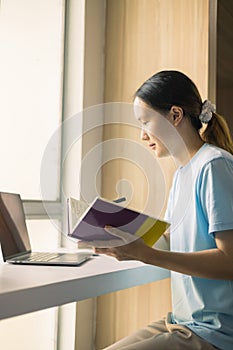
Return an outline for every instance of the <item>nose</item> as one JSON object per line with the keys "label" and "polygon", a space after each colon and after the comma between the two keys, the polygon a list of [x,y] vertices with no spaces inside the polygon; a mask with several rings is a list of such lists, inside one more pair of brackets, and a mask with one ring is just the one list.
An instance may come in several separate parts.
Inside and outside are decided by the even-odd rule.
{"label": "nose", "polygon": [[146,141],[149,140],[149,136],[147,132],[146,133],[145,129],[142,129],[141,132],[141,139],[142,141]]}

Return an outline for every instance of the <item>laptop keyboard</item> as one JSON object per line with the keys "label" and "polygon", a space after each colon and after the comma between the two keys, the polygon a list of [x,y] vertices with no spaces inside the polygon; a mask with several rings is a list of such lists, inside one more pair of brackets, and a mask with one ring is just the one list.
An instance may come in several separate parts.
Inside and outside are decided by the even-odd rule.
{"label": "laptop keyboard", "polygon": [[33,253],[25,260],[30,261],[49,261],[53,259],[57,258],[63,255],[64,254],[54,253],[50,253],[44,252],[46,253],[40,252],[38,253]]}

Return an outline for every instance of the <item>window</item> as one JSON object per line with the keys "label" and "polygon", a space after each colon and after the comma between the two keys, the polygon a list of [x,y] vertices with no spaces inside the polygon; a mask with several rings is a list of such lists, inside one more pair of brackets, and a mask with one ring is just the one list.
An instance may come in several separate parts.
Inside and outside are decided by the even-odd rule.
{"label": "window", "polygon": [[[82,147],[81,142],[75,143],[67,156],[61,170],[61,147],[64,140],[64,130],[59,130],[59,126],[62,120],[73,116],[82,111],[84,102],[85,107],[103,102],[104,62],[103,47],[104,41],[105,1],[81,0],[0,0],[0,35],[1,49],[0,80],[1,106],[2,125],[0,133],[1,161],[0,191],[20,192],[23,200],[32,247],[36,249],[54,248],[60,244],[73,247],[73,244],[62,240],[59,230],[61,223],[61,190],[64,190],[66,196],[78,197],[77,175],[80,171]],[[15,349],[16,344],[25,350],[74,349],[74,346],[82,348],[93,341],[93,332],[90,326],[90,320],[95,316],[95,302],[87,300],[80,305],[76,314],[76,303],[4,320],[0,325],[0,333],[1,345],[10,350]],[[58,129],[57,138],[53,161],[53,175],[54,181],[46,196],[47,203],[54,215],[53,221],[49,220],[42,204],[40,185],[40,172],[44,151],[51,137]],[[25,339],[25,328],[30,335],[30,339]],[[75,320],[78,324],[76,333]],[[87,63],[84,59],[84,53],[87,58]],[[85,46],[86,40],[90,44]],[[61,186],[61,172],[63,177]],[[86,92],[84,97],[84,84]]]}
{"label": "window", "polygon": [[[0,111],[2,118],[2,123],[0,140],[1,158],[1,167],[0,184],[1,190],[20,193],[24,199],[40,199],[40,168],[43,152],[49,139],[60,123],[62,116],[62,89],[64,30],[64,1],[54,0],[44,0],[40,1],[34,0],[1,0],[1,75],[0,88],[1,100]],[[60,165],[58,161],[53,176],[56,190],[52,191],[55,195],[49,200],[56,200],[59,196],[58,189]],[[58,144],[57,153],[57,160],[60,150]]]}
{"label": "window", "polygon": [[[35,220],[35,216],[41,218],[41,208],[40,175],[40,169],[44,150],[51,137],[62,121],[64,36],[65,0],[1,0],[0,9],[1,70],[0,89],[1,100],[0,109],[1,119],[0,142],[1,171],[0,176],[0,191],[20,193],[25,205],[26,214],[30,214],[27,222],[32,248],[43,250],[60,247],[59,221],[51,222],[45,215],[44,220]],[[2,321],[0,327],[1,345],[9,350],[15,349],[16,341],[23,350],[50,350],[56,348],[57,336],[57,322],[58,308],[50,309]],[[53,202],[59,201],[60,195],[60,170],[61,136],[60,132],[54,153],[53,180],[52,187],[47,199]],[[29,337],[25,338],[25,328]],[[12,328],[15,332],[12,338]]]}

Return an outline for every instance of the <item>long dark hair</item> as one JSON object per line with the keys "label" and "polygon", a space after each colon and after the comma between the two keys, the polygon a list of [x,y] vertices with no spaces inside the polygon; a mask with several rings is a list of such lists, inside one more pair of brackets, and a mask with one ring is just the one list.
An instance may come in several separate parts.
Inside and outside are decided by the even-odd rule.
{"label": "long dark hair", "polygon": [[161,71],[155,74],[143,83],[134,94],[141,99],[152,108],[162,113],[168,113],[173,105],[181,107],[185,117],[190,118],[191,124],[200,135],[204,142],[210,143],[224,149],[233,154],[233,143],[228,125],[224,118],[218,114],[214,112],[212,118],[208,123],[204,131],[201,132],[203,125],[199,118],[202,108],[203,102],[196,86],[191,79],[181,72],[173,70],[169,70],[165,71]]}

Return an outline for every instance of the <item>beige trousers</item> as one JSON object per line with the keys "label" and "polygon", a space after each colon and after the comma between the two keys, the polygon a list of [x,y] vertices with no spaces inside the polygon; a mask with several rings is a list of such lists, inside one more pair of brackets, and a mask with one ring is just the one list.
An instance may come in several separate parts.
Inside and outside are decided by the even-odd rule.
{"label": "beige trousers", "polygon": [[188,328],[184,326],[171,323],[171,314],[168,314],[167,318],[165,318],[157,322],[155,322],[140,330],[114,344],[103,349],[106,350],[172,350],[183,350],[187,349],[192,350],[214,350],[218,349],[212,345],[201,338],[194,333]]}

